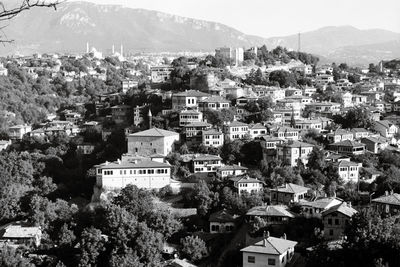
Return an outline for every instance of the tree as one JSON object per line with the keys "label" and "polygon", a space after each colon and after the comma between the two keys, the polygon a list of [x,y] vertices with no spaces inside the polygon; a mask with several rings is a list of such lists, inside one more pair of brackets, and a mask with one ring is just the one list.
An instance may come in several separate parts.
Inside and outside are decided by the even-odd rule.
{"label": "tree", "polygon": [[201,239],[198,237],[188,236],[182,239],[181,238],[182,251],[183,255],[193,262],[196,262],[200,260],[206,256],[208,252],[207,253],[207,248],[205,242]]}
{"label": "tree", "polygon": [[163,210],[162,211],[158,211],[151,214],[148,219],[147,222],[151,227],[154,230],[158,233],[160,233],[164,235],[164,237],[168,239],[174,233],[178,232],[183,227],[180,221],[176,219],[174,215],[167,211]]}
{"label": "tree", "polygon": [[280,70],[276,70],[278,71],[272,71],[269,75],[269,81],[271,82],[275,82],[279,83],[279,86],[283,88],[286,88],[290,86],[296,86],[297,84],[296,78],[295,78],[294,74],[291,73],[286,71]]}
{"label": "tree", "polygon": [[32,267],[35,265],[31,263],[30,263],[28,259],[23,256],[22,252],[10,247],[6,246],[5,246],[1,249],[0,254],[0,266],[7,267]]}
{"label": "tree", "polygon": [[195,186],[194,188],[194,192],[193,199],[198,212],[200,215],[204,216],[208,213],[211,208],[213,203],[216,204],[218,199],[218,193],[211,192],[207,184],[204,180],[200,180]]}
{"label": "tree", "polygon": [[318,170],[322,171],[326,166],[325,157],[324,151],[318,148],[319,147],[314,147],[310,154],[309,153],[307,167],[311,169],[312,170]]}
{"label": "tree", "polygon": [[98,257],[103,250],[105,250],[105,245],[100,230],[93,227],[87,228],[82,232],[81,239],[79,243],[80,245],[81,255],[80,259],[79,266],[98,266]]}

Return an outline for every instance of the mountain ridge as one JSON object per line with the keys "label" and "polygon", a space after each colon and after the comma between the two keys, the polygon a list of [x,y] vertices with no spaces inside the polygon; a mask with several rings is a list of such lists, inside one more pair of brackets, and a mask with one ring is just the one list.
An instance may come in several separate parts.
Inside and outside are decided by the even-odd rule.
{"label": "mountain ridge", "polygon": [[[183,17],[158,11],[125,7],[121,5],[102,5],[82,1],[64,3],[58,7],[56,12],[52,9],[38,8],[19,14],[4,31],[10,36],[17,41],[8,47],[0,47],[0,54],[4,55],[18,51],[24,54],[29,54],[37,52],[69,52],[74,53],[86,51],[86,42],[107,53],[111,51],[111,46],[123,44],[126,52],[195,51],[203,51],[210,52],[221,46],[231,46],[248,48],[252,46],[266,44],[269,50],[280,45],[297,51],[298,34],[286,36],[264,38],[253,35],[248,35],[236,29],[220,23]],[[382,56],[397,56],[395,45],[389,53],[380,53],[370,49],[363,49],[371,54],[358,59],[348,57],[348,49],[368,45],[391,42],[400,40],[400,34],[386,30],[376,29],[361,30],[349,25],[342,26],[328,26],[312,31],[301,33],[301,51],[318,55],[329,59],[332,54],[335,59],[346,63],[348,58],[357,63],[369,63],[365,60],[379,61]]]}

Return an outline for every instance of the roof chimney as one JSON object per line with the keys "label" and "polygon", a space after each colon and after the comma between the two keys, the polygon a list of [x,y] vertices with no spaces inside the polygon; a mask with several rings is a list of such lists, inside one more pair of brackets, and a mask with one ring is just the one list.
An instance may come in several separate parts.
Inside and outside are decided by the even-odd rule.
{"label": "roof chimney", "polygon": [[286,233],[284,233],[282,238],[286,240],[287,238]]}

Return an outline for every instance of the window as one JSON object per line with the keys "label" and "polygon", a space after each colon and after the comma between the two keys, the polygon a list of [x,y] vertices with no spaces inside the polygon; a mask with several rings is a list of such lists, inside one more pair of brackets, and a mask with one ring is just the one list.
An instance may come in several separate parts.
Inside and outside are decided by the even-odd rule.
{"label": "window", "polygon": [[339,225],[339,219],[335,219],[335,225]]}
{"label": "window", "polygon": [[333,236],[333,229],[330,229],[329,231],[329,235],[332,236]]}
{"label": "window", "polygon": [[268,265],[270,265],[275,266],[276,264],[276,260],[274,259],[268,258]]}
{"label": "window", "polygon": [[248,256],[248,263],[255,263],[255,256]]}
{"label": "window", "polygon": [[331,225],[332,225],[332,219],[330,217],[328,220],[328,224]]}

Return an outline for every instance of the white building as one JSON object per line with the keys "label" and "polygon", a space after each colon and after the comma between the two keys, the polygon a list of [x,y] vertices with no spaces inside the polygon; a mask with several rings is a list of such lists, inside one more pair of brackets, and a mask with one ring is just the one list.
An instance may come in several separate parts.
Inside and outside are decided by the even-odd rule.
{"label": "white building", "polygon": [[247,133],[248,135],[249,126],[245,123],[237,121],[232,121],[234,122],[223,125],[223,131],[226,136],[231,140],[235,140],[244,138]]}
{"label": "white building", "polygon": [[9,137],[12,139],[14,139],[21,140],[25,134],[29,133],[32,131],[32,127],[29,125],[18,125],[10,127],[9,126],[8,133]]}
{"label": "white building", "polygon": [[170,80],[170,76],[171,72],[173,69],[173,67],[166,65],[162,65],[164,66],[154,66],[150,68],[151,74],[151,82],[154,83],[162,83],[169,82]]}
{"label": "white building", "polygon": [[337,163],[338,174],[341,179],[346,183],[350,182],[355,183],[357,183],[359,179],[359,174],[360,164],[353,162],[345,160],[341,161]]}
{"label": "white building", "polygon": [[135,185],[139,188],[152,189],[159,189],[170,184],[171,167],[169,164],[148,160],[143,161],[125,162],[118,161],[111,163],[107,162],[96,166],[96,185],[101,188],[114,189],[120,189],[125,187],[129,184]]}
{"label": "white building", "polygon": [[308,162],[308,157],[311,152],[312,151],[314,146],[310,144],[302,142],[296,141],[290,141],[290,142],[282,144],[278,144],[277,147],[276,159],[279,160],[285,164],[293,167],[298,165],[298,160],[300,160],[305,166]]}
{"label": "white building", "polygon": [[224,143],[224,137],[223,133],[219,132],[215,130],[212,129],[207,131],[202,131],[202,143],[204,146],[211,147],[219,147],[223,145]]}
{"label": "white building", "polygon": [[278,238],[267,236],[264,239],[254,244],[244,248],[240,250],[243,254],[243,267],[265,267],[267,266],[284,267],[292,260],[294,253],[294,247],[296,246],[297,242],[289,240],[286,240],[286,238]]}
{"label": "white building", "polygon": [[252,140],[253,139],[267,134],[267,130],[266,127],[258,123],[258,124],[253,125],[249,126],[249,134]]}
{"label": "white building", "polygon": [[203,154],[199,154],[201,155],[195,155],[192,160],[193,162],[193,171],[194,173],[205,172],[216,172],[218,168],[222,166],[221,162],[222,160],[219,156]]}
{"label": "white building", "polygon": [[217,171],[217,175],[222,178],[225,178],[231,176],[239,176],[243,175],[247,173],[248,168],[241,166],[241,163],[238,163],[238,165],[235,164],[231,165],[225,165],[220,167]]}
{"label": "white building", "polygon": [[180,126],[184,126],[191,123],[196,122],[201,122],[203,119],[203,113],[197,110],[182,110],[179,114],[179,124]]}
{"label": "white building", "polygon": [[240,196],[245,193],[250,194],[262,193],[263,191],[263,182],[255,178],[252,178],[246,175],[241,177],[236,177],[229,179],[234,183],[234,187],[238,190],[239,197]]}

